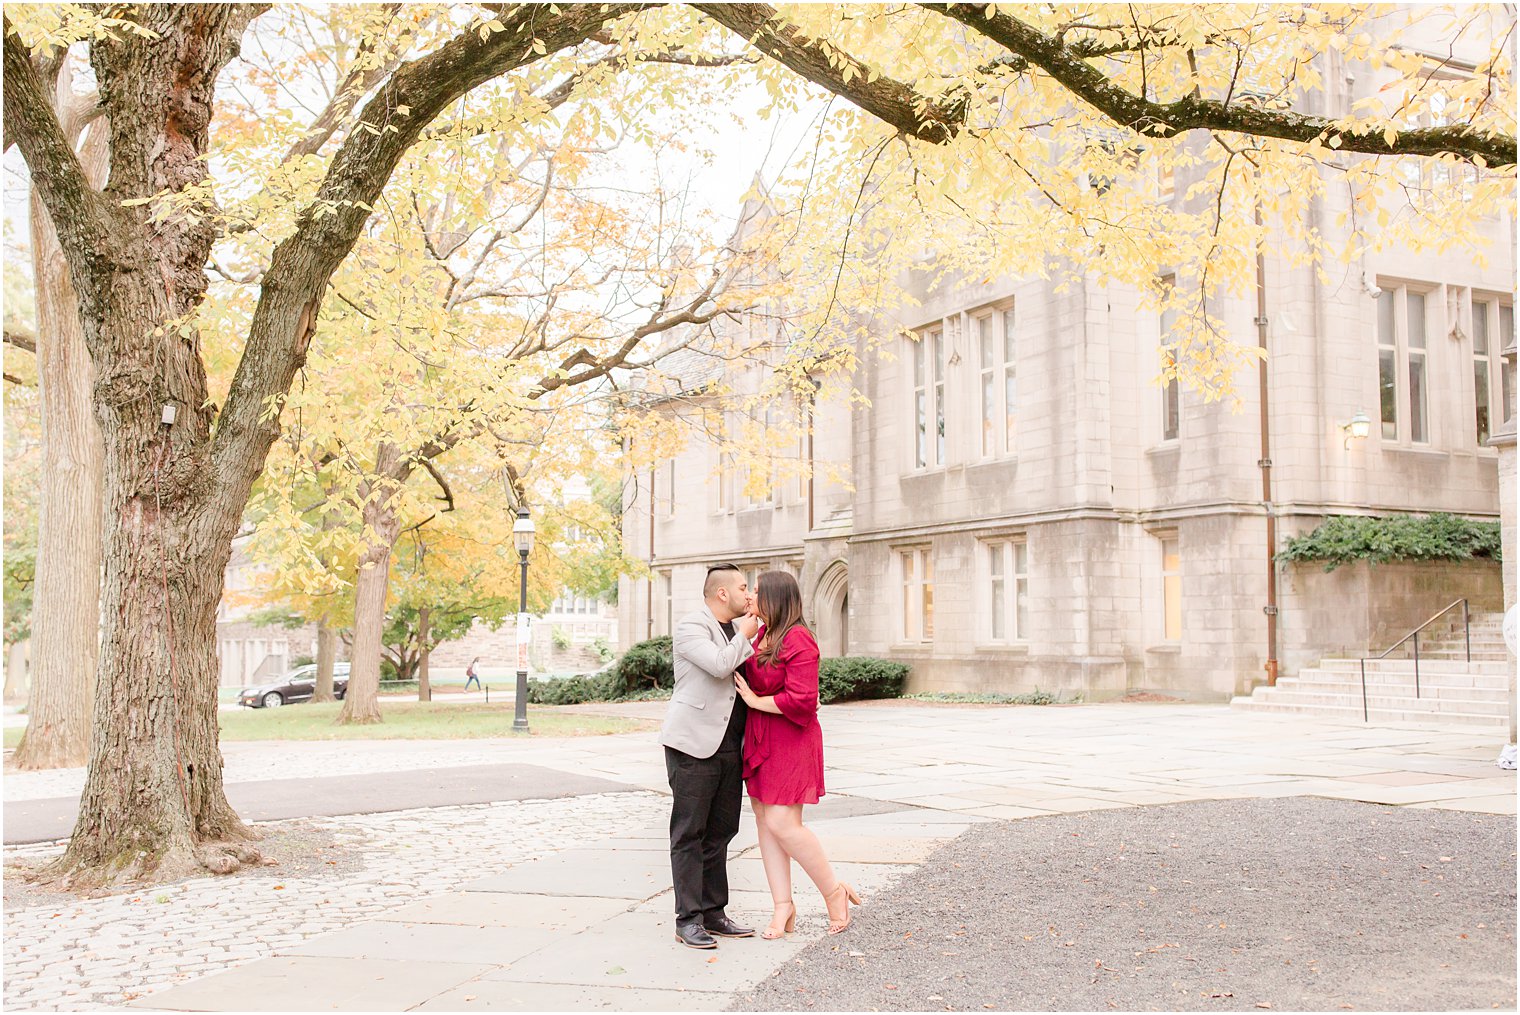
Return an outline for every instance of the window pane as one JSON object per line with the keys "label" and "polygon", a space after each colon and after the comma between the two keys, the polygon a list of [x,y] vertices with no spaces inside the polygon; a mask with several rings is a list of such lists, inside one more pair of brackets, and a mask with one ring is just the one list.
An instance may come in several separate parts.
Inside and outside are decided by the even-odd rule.
{"label": "window pane", "polygon": [[936,414],[936,464],[942,464],[946,461],[945,448],[946,439],[945,428],[945,389],[942,381],[936,385],[935,392]]}
{"label": "window pane", "polygon": [[1168,440],[1178,439],[1180,435],[1180,383],[1174,379],[1167,382],[1164,391],[1164,416],[1163,439]]}
{"label": "window pane", "polygon": [[1379,379],[1380,407],[1383,439],[1396,440],[1398,435],[1397,420],[1397,401],[1395,371],[1395,352],[1390,349],[1384,349],[1379,351]]}
{"label": "window pane", "polygon": [[1001,578],[1004,572],[1004,544],[994,544],[989,547],[989,561],[990,575],[994,578]]}
{"label": "window pane", "polygon": [[1164,638],[1170,641],[1180,640],[1182,623],[1180,591],[1180,575],[1169,575],[1164,578],[1165,622]]}
{"label": "window pane", "polygon": [[1016,543],[1014,546],[1014,573],[1019,576],[1027,575],[1027,543]]}
{"label": "window pane", "polygon": [[981,415],[982,423],[981,454],[986,455],[993,454],[994,414],[994,392],[993,375],[990,370],[982,374],[981,395]]}
{"label": "window pane", "polygon": [[1003,640],[1006,636],[1006,618],[1005,583],[1003,579],[998,578],[993,580],[991,587],[991,637],[995,640]]}
{"label": "window pane", "polygon": [[934,628],[933,623],[934,604],[932,559],[928,550],[921,550],[919,554],[919,570],[922,576],[921,594],[922,612],[921,636],[924,641],[931,640]]}
{"label": "window pane", "polygon": [[994,348],[991,327],[992,322],[989,316],[976,319],[980,360],[979,365],[981,369],[990,369],[996,365],[993,358]]}
{"label": "window pane", "polygon": [[[1513,364],[1506,359],[1501,362],[1501,406],[1504,421],[1514,417],[1514,388],[1515,384]],[[1515,323],[1513,306],[1502,304],[1499,308],[1499,328],[1497,339],[1499,347],[1497,351],[1502,353],[1515,346]]]}
{"label": "window pane", "polygon": [[927,462],[927,428],[926,395],[921,389],[915,396],[916,430],[916,447],[915,464],[919,467],[925,466]]}
{"label": "window pane", "polygon": [[1014,637],[1021,640],[1027,640],[1029,636],[1028,615],[1028,579],[1020,578],[1015,581],[1015,626]]}
{"label": "window pane", "polygon": [[942,382],[944,375],[944,344],[941,332],[937,330],[930,333],[933,354],[934,370],[934,381],[938,383]]}
{"label": "window pane", "polygon": [[1408,346],[1412,349],[1424,349],[1426,345],[1425,324],[1425,295],[1421,293],[1407,292],[1407,317],[1406,326],[1408,330]]}
{"label": "window pane", "polygon": [[1476,430],[1477,440],[1480,445],[1486,442],[1490,433],[1489,386],[1489,363],[1485,360],[1476,360],[1474,364],[1474,377],[1476,416]]}
{"label": "window pane", "polygon": [[1180,568],[1180,557],[1177,538],[1162,539],[1163,565],[1163,571],[1170,574],[1177,572]]}
{"label": "window pane", "polygon": [[924,340],[914,341],[913,357],[914,361],[914,387],[920,387],[924,386],[925,358]]}
{"label": "window pane", "polygon": [[1474,300],[1472,304],[1473,347],[1476,355],[1487,355],[1489,351],[1488,317],[1489,303]]}
{"label": "window pane", "polygon": [[1014,365],[1010,362],[1005,368],[1004,386],[1005,390],[1005,450],[1011,453],[1016,449],[1016,432],[1017,406],[1018,402],[1016,378]]}
{"label": "window pane", "polygon": [[1410,353],[1409,361],[1410,439],[1414,442],[1428,442],[1426,394],[1426,355]]}
{"label": "window pane", "polygon": [[1015,364],[1015,351],[1014,310],[1010,308],[1002,312],[1004,354],[1005,362],[1010,365]]}
{"label": "window pane", "polygon": [[1385,288],[1378,297],[1378,333],[1377,337],[1379,345],[1390,346],[1395,345],[1395,292]]}
{"label": "window pane", "polygon": [[1501,383],[1501,406],[1504,422],[1514,417],[1514,406],[1515,372],[1512,364],[1508,360],[1503,360],[1500,365]]}

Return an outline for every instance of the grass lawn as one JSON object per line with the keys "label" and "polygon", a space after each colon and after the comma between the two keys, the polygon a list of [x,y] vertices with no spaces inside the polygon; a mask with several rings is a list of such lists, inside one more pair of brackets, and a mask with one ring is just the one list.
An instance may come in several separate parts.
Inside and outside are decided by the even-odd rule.
{"label": "grass lawn", "polygon": [[[443,740],[512,737],[513,705],[427,703],[381,700],[384,723],[349,727],[333,725],[342,703],[302,704],[272,709],[250,709],[219,713],[222,741],[286,740],[403,739],[434,739]],[[535,738],[593,736],[653,730],[658,724],[653,721],[578,714],[535,704],[529,708],[530,735]],[[3,729],[3,748],[14,749],[20,742],[24,728],[14,727]]]}
{"label": "grass lawn", "polygon": [[[251,709],[219,713],[222,740],[459,739],[512,737],[513,704],[456,704],[381,700],[382,724],[339,726],[333,723],[343,703],[307,703],[273,709]],[[564,712],[549,706],[529,706],[528,715],[531,737],[597,736],[653,729],[655,724],[649,721]]]}

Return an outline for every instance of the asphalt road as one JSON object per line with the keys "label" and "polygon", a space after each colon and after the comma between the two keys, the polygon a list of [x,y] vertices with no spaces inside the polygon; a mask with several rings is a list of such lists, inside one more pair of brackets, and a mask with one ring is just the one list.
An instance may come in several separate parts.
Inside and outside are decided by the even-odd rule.
{"label": "asphalt road", "polygon": [[[526,799],[549,799],[629,790],[633,787],[603,779],[529,765],[503,764],[363,775],[298,778],[227,784],[228,800],[242,818],[256,821],[366,813]],[[4,808],[3,843],[20,844],[62,839],[71,834],[76,819],[78,799],[71,797],[7,803]]]}

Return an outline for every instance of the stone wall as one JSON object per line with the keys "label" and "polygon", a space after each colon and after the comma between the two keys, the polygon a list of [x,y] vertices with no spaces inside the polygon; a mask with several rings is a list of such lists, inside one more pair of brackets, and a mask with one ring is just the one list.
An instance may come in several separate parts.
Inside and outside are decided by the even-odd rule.
{"label": "stone wall", "polygon": [[1489,559],[1459,562],[1422,561],[1375,564],[1362,561],[1326,573],[1321,565],[1310,562],[1296,563],[1284,568],[1281,590],[1280,654],[1282,675],[1292,675],[1323,657],[1354,657],[1381,652],[1455,600],[1468,598],[1473,612],[1496,612],[1504,606],[1500,564]]}

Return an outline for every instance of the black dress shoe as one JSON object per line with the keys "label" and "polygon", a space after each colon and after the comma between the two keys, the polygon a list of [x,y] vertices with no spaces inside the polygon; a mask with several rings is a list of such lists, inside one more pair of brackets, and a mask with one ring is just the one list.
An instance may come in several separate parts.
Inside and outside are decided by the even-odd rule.
{"label": "black dress shoe", "polygon": [[676,924],[675,935],[676,940],[688,947],[699,949],[716,949],[718,944],[698,920]]}
{"label": "black dress shoe", "polygon": [[749,937],[755,935],[755,929],[738,925],[725,914],[720,912],[715,916],[709,915],[704,920],[704,927],[710,934],[722,937],[735,938]]}

